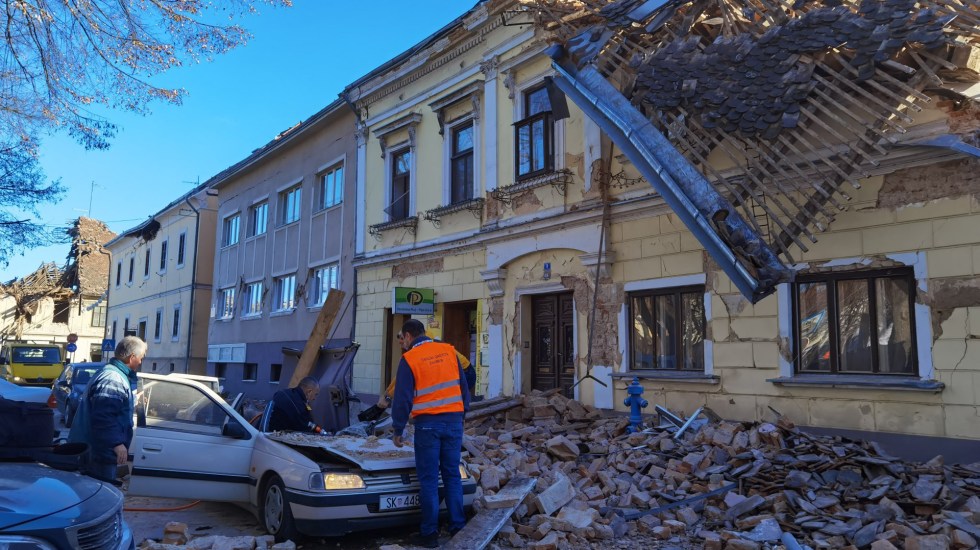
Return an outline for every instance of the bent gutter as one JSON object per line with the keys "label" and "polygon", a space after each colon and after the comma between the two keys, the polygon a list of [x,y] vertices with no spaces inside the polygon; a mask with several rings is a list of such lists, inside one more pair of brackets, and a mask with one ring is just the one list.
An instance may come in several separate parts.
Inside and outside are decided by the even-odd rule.
{"label": "bent gutter", "polygon": [[[793,280],[793,273],[739,215],[732,204],[718,193],[714,188],[641,113],[591,65],[578,70],[564,61],[564,47],[554,46],[548,50],[556,72],[553,82],[604,131],[638,169],[641,174],[664,199],[747,299],[755,303],[776,290],[776,285]],[[728,234],[728,242],[720,235],[719,230]]]}

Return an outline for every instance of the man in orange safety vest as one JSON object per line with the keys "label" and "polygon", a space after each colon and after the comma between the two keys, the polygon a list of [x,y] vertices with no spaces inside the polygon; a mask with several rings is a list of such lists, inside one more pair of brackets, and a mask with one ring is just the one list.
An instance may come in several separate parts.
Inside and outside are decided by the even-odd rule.
{"label": "man in orange safety vest", "polygon": [[426,548],[438,548],[439,478],[441,473],[444,488],[450,535],[455,535],[466,523],[461,476],[459,470],[462,441],[464,412],[468,409],[470,396],[464,373],[452,345],[434,341],[426,336],[423,323],[411,318],[402,326],[402,335],[411,341],[398,366],[392,410],[394,434],[393,441],[396,446],[402,446],[402,436],[410,414],[415,423],[415,450],[417,475],[421,486],[420,499],[422,517],[419,538],[415,543]]}

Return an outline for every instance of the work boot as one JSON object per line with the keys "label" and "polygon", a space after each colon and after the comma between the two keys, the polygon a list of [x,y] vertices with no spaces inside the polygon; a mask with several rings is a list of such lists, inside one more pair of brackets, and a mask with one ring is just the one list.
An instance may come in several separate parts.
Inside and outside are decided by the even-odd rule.
{"label": "work boot", "polygon": [[438,536],[438,532],[435,532],[429,535],[423,535],[421,534],[415,535],[411,541],[413,545],[425,548],[439,548]]}

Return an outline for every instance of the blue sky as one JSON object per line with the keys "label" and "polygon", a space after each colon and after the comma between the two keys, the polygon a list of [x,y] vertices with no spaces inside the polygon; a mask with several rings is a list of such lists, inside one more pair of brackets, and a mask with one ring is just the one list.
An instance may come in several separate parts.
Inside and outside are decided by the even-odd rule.
{"label": "blue sky", "polygon": [[[345,86],[428,36],[475,5],[477,0],[373,0],[362,2],[331,0],[294,0],[291,9],[258,5],[260,13],[241,22],[254,36],[248,43],[208,63],[183,67],[160,76],[154,83],[188,90],[182,106],[154,105],[152,114],[144,117],[116,111],[108,114],[121,128],[108,151],[87,151],[69,138],[55,135],[44,139],[41,149],[41,164],[49,179],[60,179],[69,191],[60,203],[40,207],[41,220],[61,227],[83,214],[105,221],[116,233],[133,227],[196,185],[245,157],[281,131],[310,116],[336,99]],[[9,266],[0,270],[0,281],[27,275],[47,260],[63,266],[69,249],[68,244],[30,250],[12,257]]]}

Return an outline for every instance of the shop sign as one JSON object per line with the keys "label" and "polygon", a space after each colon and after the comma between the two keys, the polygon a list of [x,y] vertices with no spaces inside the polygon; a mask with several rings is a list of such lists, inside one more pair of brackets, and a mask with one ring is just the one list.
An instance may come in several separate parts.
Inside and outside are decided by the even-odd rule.
{"label": "shop sign", "polygon": [[430,289],[401,287],[395,287],[393,290],[393,313],[414,315],[418,314],[431,315],[434,313],[434,290]]}

